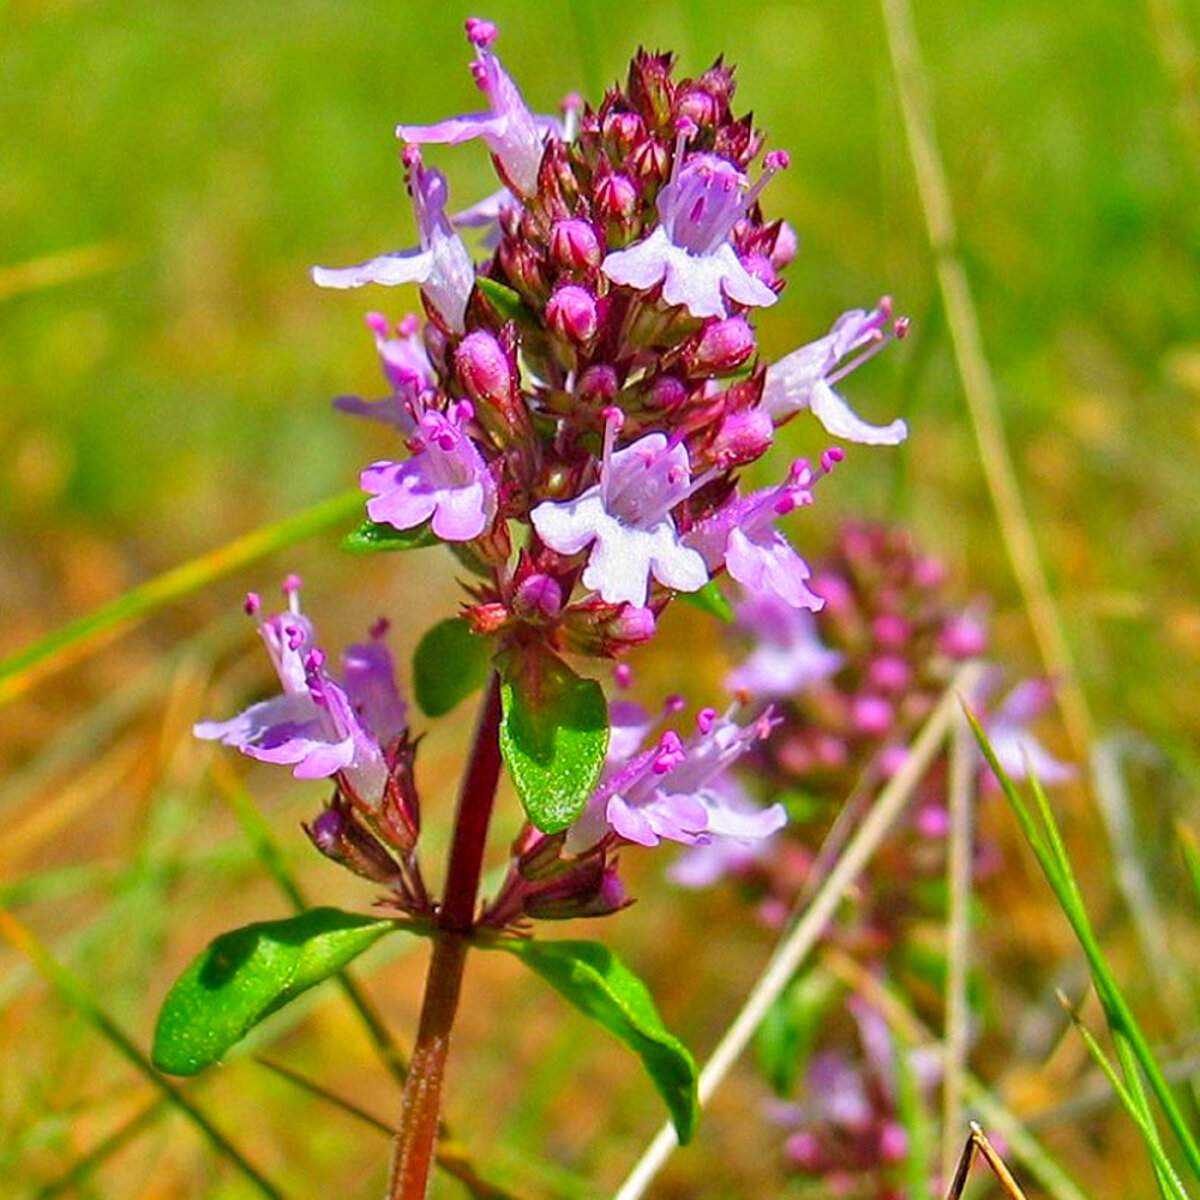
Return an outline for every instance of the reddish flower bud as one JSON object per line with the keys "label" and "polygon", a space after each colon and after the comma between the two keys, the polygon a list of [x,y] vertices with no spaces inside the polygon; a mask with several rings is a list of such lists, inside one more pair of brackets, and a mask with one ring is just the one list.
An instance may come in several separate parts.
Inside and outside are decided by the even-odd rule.
{"label": "reddish flower bud", "polygon": [[504,604],[497,602],[492,602],[465,607],[463,614],[471,626],[473,632],[482,635],[493,634],[502,628],[510,619],[511,614]]}
{"label": "reddish flower bud", "polygon": [[389,884],[400,876],[399,866],[372,834],[359,823],[352,811],[338,807],[331,807],[322,812],[310,826],[303,827],[316,848],[323,854],[361,876],[377,883]]}
{"label": "reddish flower bud", "polygon": [[655,635],[656,622],[654,614],[649,608],[626,605],[618,616],[608,624],[607,631],[614,640],[630,646],[648,641]]}
{"label": "reddish flower bud", "polygon": [[987,648],[988,642],[987,630],[980,621],[967,613],[953,620],[943,629],[939,637],[939,649],[953,658],[966,659],[980,655]]}
{"label": "reddish flower bud", "polygon": [[606,407],[612,403],[619,391],[619,381],[615,370],[606,364],[599,364],[591,366],[584,372],[576,387],[576,397],[582,403],[599,408]]}
{"label": "reddish flower bud", "polygon": [[629,165],[633,172],[639,179],[660,181],[666,179],[670,165],[670,157],[667,149],[662,143],[652,140],[647,140],[634,148],[628,159]]}
{"label": "reddish flower bud", "polygon": [[580,218],[570,218],[556,221],[550,229],[550,252],[555,262],[564,269],[577,272],[581,272],[599,267],[603,257],[600,241],[590,222]]}
{"label": "reddish flower bud", "polygon": [[853,726],[858,733],[868,736],[877,736],[887,732],[893,726],[894,714],[891,704],[881,697],[867,694],[854,698],[851,707],[851,718]]}
{"label": "reddish flower bud", "polygon": [[557,617],[561,610],[563,601],[562,590],[558,583],[550,576],[538,573],[530,576],[519,585],[513,598],[514,611],[526,616],[544,618],[552,620]]}
{"label": "reddish flower bud", "polygon": [[545,317],[548,327],[561,337],[576,344],[582,344],[591,340],[597,332],[598,320],[596,301],[588,290],[578,285],[568,284],[557,289],[548,302],[545,311]]}
{"label": "reddish flower bud", "polygon": [[721,468],[727,468],[751,462],[760,457],[771,445],[774,433],[774,426],[771,417],[761,409],[751,409],[729,414],[722,423],[714,440],[711,451],[714,463]]}
{"label": "reddish flower bud", "polygon": [[596,210],[607,220],[623,223],[630,221],[637,211],[639,203],[639,190],[636,184],[626,176],[621,174],[610,174],[602,179],[596,188],[595,199]]}
{"label": "reddish flower bud", "polygon": [[680,380],[672,376],[659,376],[653,382],[648,390],[646,398],[648,405],[659,410],[669,411],[683,405],[688,397],[688,390]]}
{"label": "reddish flower bud", "polygon": [[676,117],[689,119],[699,128],[708,128],[715,124],[720,116],[720,104],[714,96],[700,88],[691,88],[676,97],[675,111]]}
{"label": "reddish flower bud", "polygon": [[907,643],[911,635],[911,629],[908,621],[898,615],[885,613],[875,618],[872,624],[872,632],[878,644],[884,648],[893,649],[902,649]]}
{"label": "reddish flower bud", "polygon": [[696,375],[724,374],[735,370],[749,359],[756,347],[753,328],[743,316],[737,316],[719,320],[710,321],[702,330],[697,340],[685,352],[684,356],[690,372]]}
{"label": "reddish flower bud", "polygon": [[781,221],[780,225],[770,257],[773,264],[777,269],[783,269],[795,259],[799,246],[799,239],[793,227],[785,221]]}
{"label": "reddish flower bud", "polygon": [[603,135],[615,142],[622,156],[626,155],[634,146],[645,138],[646,134],[645,124],[637,114],[632,112],[612,112],[605,118],[602,128]]}
{"label": "reddish flower bud", "polygon": [[513,394],[513,379],[508,357],[494,336],[482,329],[470,333],[462,340],[455,354],[455,362],[459,379],[469,396],[479,405],[507,411]]}
{"label": "reddish flower bud", "polygon": [[883,692],[899,692],[906,688],[912,680],[912,669],[904,659],[894,655],[886,655],[873,660],[868,669],[867,678],[870,685]]}

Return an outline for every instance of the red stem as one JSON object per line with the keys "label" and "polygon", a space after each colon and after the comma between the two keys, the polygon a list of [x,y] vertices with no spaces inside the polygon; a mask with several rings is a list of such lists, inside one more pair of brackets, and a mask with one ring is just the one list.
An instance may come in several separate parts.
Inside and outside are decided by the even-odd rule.
{"label": "red stem", "polygon": [[388,1200],[425,1200],[438,1132],[442,1086],[451,1030],[455,1019],[468,945],[467,938],[474,924],[484,852],[500,769],[499,730],[501,707],[499,676],[493,673],[478,722],[471,756],[461,788],[447,870],[444,898],[438,913],[434,947],[427,977],[420,1022],[403,1097],[399,1127],[394,1142]]}

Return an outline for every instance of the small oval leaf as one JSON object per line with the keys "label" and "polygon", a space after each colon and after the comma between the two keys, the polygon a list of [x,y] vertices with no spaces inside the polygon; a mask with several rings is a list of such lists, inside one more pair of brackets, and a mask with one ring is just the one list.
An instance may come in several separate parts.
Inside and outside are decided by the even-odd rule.
{"label": "small oval leaf", "polygon": [[376,522],[367,519],[355,530],[345,536],[341,543],[342,549],[355,554],[365,554],[386,551],[410,550],[440,544],[440,540],[427,523],[405,530],[398,529],[389,524]]}
{"label": "small oval leaf", "polygon": [[581,678],[550,652],[535,646],[508,654],[501,664],[503,713],[500,732],[500,750],[529,819],[541,831],[553,834],[569,827],[584,810],[604,764],[608,740],[608,711],[602,688],[595,680]]}
{"label": "small oval leaf", "polygon": [[488,638],[474,633],[462,618],[449,618],[438,623],[423,635],[414,653],[413,668],[414,695],[420,708],[428,717],[438,717],[450,712],[459,702],[484,684],[490,672],[491,648]]}
{"label": "small oval leaf", "polygon": [[517,291],[493,279],[483,276],[476,276],[476,286],[503,321],[510,320],[524,326],[531,326],[537,324],[534,315]]}
{"label": "small oval leaf", "polygon": [[218,936],[186,969],[169,991],[158,1016],[151,1057],[157,1068],[175,1075],[193,1075],[214,1063],[256,1025],[304,991],[337,972],[385,934],[398,928],[394,922],[330,908],[316,908],[292,918],[251,924]]}
{"label": "small oval leaf", "polygon": [[636,1053],[667,1106],[681,1144],[686,1144],[693,1136],[698,1118],[697,1069],[694,1059],[682,1042],[667,1030],[644,983],[604,944],[590,941],[547,941],[507,939],[479,944],[514,954],[582,1012],[608,1030]]}

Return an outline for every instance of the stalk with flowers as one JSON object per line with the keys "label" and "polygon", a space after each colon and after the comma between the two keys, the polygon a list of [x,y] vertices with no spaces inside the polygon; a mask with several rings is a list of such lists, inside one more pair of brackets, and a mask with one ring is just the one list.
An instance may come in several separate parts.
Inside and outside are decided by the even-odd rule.
{"label": "stalk with flowers", "polygon": [[[188,1074],[212,1063],[258,1021],[397,930],[429,938],[434,944],[394,1147],[389,1198],[423,1198],[437,1142],[443,1080],[465,964],[472,947],[510,952],[639,1054],[685,1141],[696,1124],[695,1067],[685,1048],[664,1027],[644,986],[602,943],[534,937],[538,921],[612,915],[628,906],[618,856],[630,845],[753,846],[785,822],[783,807],[731,803],[722,782],[733,763],[758,750],[780,720],[773,710],[700,709],[689,733],[670,727],[682,705],[671,699],[656,718],[621,698],[607,702],[597,668],[627,680],[630,652],[652,639],[664,610],[681,594],[717,609],[729,605],[716,581],[728,576],[745,599],[793,613],[821,608],[806,564],[777,527],[844,458],[840,447],[786,466],[775,485],[747,491],[738,473],[770,450],[776,427],[808,409],[834,438],[881,446],[904,440],[903,421],[875,427],[855,415],[834,386],[907,327],[887,302],[843,315],[826,336],[769,365],[758,356],[752,314],[778,300],[797,239],[785,222],[764,218],[759,198],[788,158],[733,109],[734,73],[720,62],[695,79],[675,79],[671,55],[637,53],[625,82],[594,108],[569,99],[560,118],[531,113],[494,52],[495,26],[473,18],[466,28],[487,112],[397,130],[421,244],[347,268],[313,270],[322,287],[418,284],[426,318],[367,316],[390,391],[383,399],[340,398],[338,408],[389,426],[408,454],[372,463],[361,475],[368,521],[348,540],[359,551],[448,545],[470,577],[460,611],[427,633],[414,662],[416,700],[428,717],[442,716],[478,688],[484,695],[459,794],[443,889],[430,889],[421,859],[417,749],[381,622],[333,666],[301,605],[299,579],[284,582],[285,610],[261,620],[261,598],[247,597],[283,690],[229,720],[198,725],[196,734],[333,785],[329,802],[305,829],[318,851],[384,890],[373,916],[318,909],[290,921],[258,923],[219,937],[176,982],[159,1018],[154,1057],[165,1070]],[[422,146],[484,140],[501,185],[494,195],[451,217],[444,175],[425,162]],[[497,782],[506,768],[525,809],[496,895],[479,895]],[[487,256],[479,263],[458,230],[483,226]]]}

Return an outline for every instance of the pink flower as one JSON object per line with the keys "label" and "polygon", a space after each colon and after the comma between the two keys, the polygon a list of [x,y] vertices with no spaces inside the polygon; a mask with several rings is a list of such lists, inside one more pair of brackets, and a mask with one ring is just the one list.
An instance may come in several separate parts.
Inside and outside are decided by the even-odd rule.
{"label": "pink flower", "polygon": [[560,554],[571,555],[593,547],[581,580],[610,604],[627,603],[641,608],[646,604],[650,577],[677,591],[694,592],[707,582],[708,574],[701,554],[681,542],[670,511],[693,491],[687,448],[659,433],[648,433],[619,452],[612,449],[621,415],[613,410],[609,414],[599,483],[567,502],[543,502],[531,511],[531,520],[542,542]]}
{"label": "pink flower", "polygon": [[772,592],[748,595],[737,611],[739,626],[753,632],[755,640],[753,649],[747,658],[726,677],[726,685],[732,692],[742,692],[761,700],[790,700],[802,691],[827,678],[839,669],[844,661],[843,655],[826,647],[818,635],[815,621],[810,611],[794,607]]}
{"label": "pink flower", "polygon": [[645,291],[661,283],[663,300],[670,305],[683,305],[695,317],[725,317],[727,298],[745,306],[767,306],[776,302],[775,292],[745,268],[727,239],[735,223],[742,217],[771,171],[752,189],[745,175],[728,161],[710,154],[698,154],[682,164],[684,133],[680,134],[672,177],[659,194],[657,202],[660,223],[650,236],[626,249],[609,253],[602,263],[602,271],[612,282]]}
{"label": "pink flower", "polygon": [[481,454],[463,427],[470,414],[470,404],[462,402],[452,405],[446,414],[432,410],[423,411],[409,443],[414,455],[406,462],[378,461],[361,473],[361,487],[373,496],[366,506],[370,519],[402,529],[413,528],[431,519],[432,531],[446,541],[468,541],[481,535],[496,515],[496,485]]}
{"label": "pink flower", "polygon": [[538,118],[526,106],[514,82],[489,48],[498,32],[492,23],[473,18],[466,22],[468,40],[476,47],[477,57],[470,65],[476,84],[488,100],[490,111],[453,117],[432,125],[398,125],[395,134],[405,142],[412,144],[457,144],[477,138],[484,139],[495,156],[507,182],[518,195],[529,196],[536,192],[538,171],[544,150],[543,137],[546,130],[558,130],[558,122],[551,118]]}
{"label": "pink flower", "polygon": [[[831,435],[853,442],[872,445],[896,445],[907,438],[907,425],[898,418],[885,426],[873,426],[861,420],[832,386],[864,363],[895,337],[904,335],[906,323],[896,322],[889,333],[884,329],[891,320],[891,303],[885,299],[873,312],[853,310],[842,315],[826,336],[795,351],[768,367],[764,384],[762,406],[778,423],[804,409],[809,409]],[[863,353],[839,369],[838,365],[849,353],[867,347]]]}
{"label": "pink flower", "polygon": [[353,267],[335,269],[320,267],[312,268],[311,277],[319,286],[343,289],[374,283],[386,285],[418,283],[428,302],[452,332],[462,334],[467,303],[474,285],[474,266],[466,246],[453,230],[445,212],[447,189],[445,177],[438,170],[425,168],[414,147],[405,153],[405,162],[409,169],[408,180],[416,214],[420,245],[418,249],[385,254]]}

